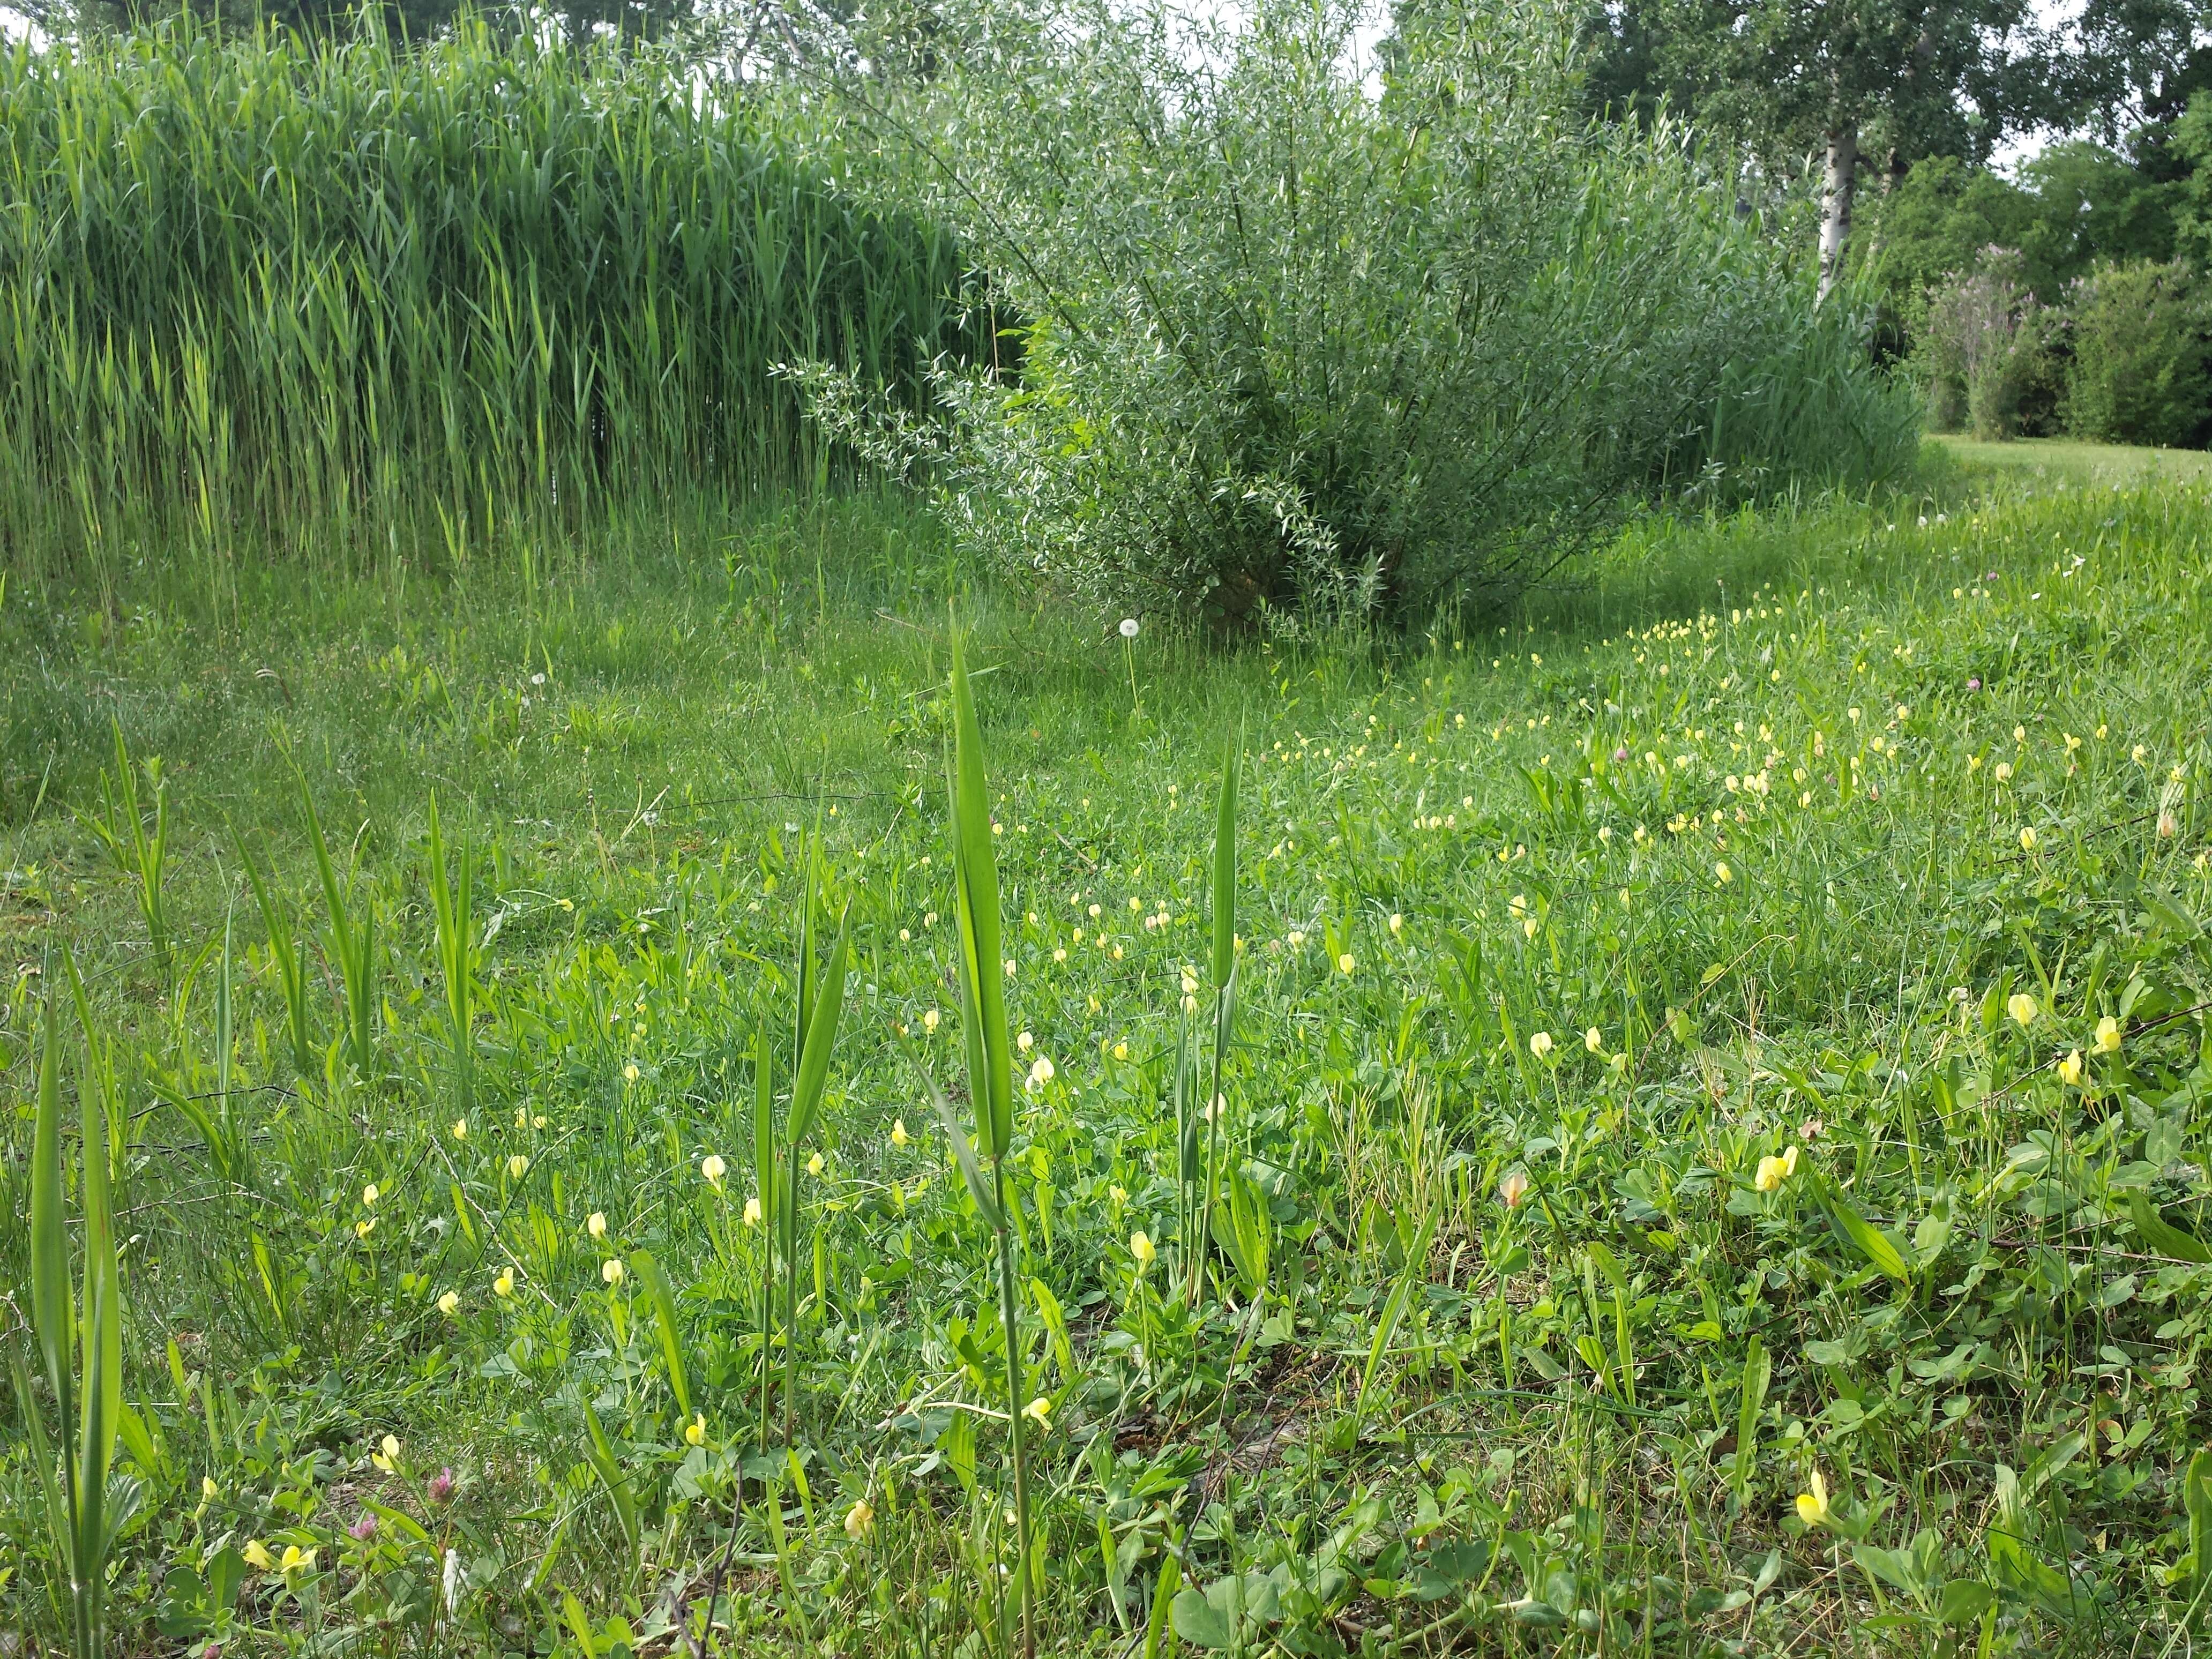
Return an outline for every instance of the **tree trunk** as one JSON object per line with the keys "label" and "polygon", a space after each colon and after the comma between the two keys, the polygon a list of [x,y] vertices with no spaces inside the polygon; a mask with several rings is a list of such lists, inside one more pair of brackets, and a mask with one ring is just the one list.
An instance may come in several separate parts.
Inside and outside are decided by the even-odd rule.
{"label": "tree trunk", "polygon": [[1827,136],[1820,234],[1819,296],[1823,301],[1841,278],[1850,229],[1858,157],[1858,130],[1855,120],[1844,119],[1831,129]]}

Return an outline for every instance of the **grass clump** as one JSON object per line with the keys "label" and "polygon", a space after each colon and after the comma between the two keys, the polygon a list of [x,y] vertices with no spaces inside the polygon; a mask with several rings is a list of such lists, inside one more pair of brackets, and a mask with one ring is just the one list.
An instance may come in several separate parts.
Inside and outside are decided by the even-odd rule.
{"label": "grass clump", "polygon": [[[2204,1181],[2209,981],[2203,489],[2158,481],[1636,526],[1596,562],[1567,620],[1438,635],[1394,659],[1322,642],[1212,656],[1163,628],[1103,641],[988,586],[963,600],[964,711],[929,545],[899,574],[900,508],[842,505],[738,527],[721,568],[641,542],[542,591],[478,574],[426,602],[404,570],[339,583],[271,568],[235,614],[149,574],[101,629],[94,590],[29,581],[0,611],[0,744],[11,765],[0,921],[21,942],[0,1026],[0,1088],[29,1103],[41,1069],[100,1103],[124,1303],[117,1470],[145,1488],[118,1530],[106,1605],[112,1645],[375,1644],[402,1652],[1006,1652],[1028,1618],[1038,1651],[2083,1651],[2191,1639],[2212,1518],[2197,1357],[2212,1328]],[[71,1607],[21,1413],[57,1404],[36,1377],[11,1393],[0,1451],[0,1629],[61,1641]],[[111,717],[168,786],[167,959],[88,817],[115,762]],[[52,1163],[36,1110],[0,1121],[0,1212],[20,1214]],[[375,992],[367,1064],[354,1064],[345,978],[322,923],[338,902]],[[78,953],[85,1030],[51,1035],[39,940]],[[781,1034],[842,983],[834,1065]],[[981,860],[997,882],[1000,945],[960,918]],[[848,915],[850,978],[790,940]],[[246,837],[288,944],[273,949],[225,820]],[[307,954],[313,1067],[297,1065],[291,953]],[[797,1380],[788,1439],[762,1425],[769,1375]],[[945,752],[991,755],[947,819]],[[0,1228],[0,1285],[31,1283],[30,1242]],[[969,1091],[939,1114],[902,1045]],[[1193,1034],[1235,988],[1218,1069]]]}

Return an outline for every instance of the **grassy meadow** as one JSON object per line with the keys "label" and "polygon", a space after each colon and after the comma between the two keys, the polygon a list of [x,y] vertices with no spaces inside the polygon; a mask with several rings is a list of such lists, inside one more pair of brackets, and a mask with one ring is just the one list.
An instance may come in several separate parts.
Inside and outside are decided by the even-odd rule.
{"label": "grassy meadow", "polygon": [[[2028,479],[1951,467],[1922,495],[1632,524],[1571,589],[1384,651],[1353,635],[1220,652],[1146,618],[1133,640],[974,574],[931,519],[893,495],[617,519],[574,552],[439,574],[282,562],[13,574],[0,601],[0,1214],[29,1214],[41,1082],[96,1131],[68,1152],[70,1218],[109,1191],[119,1279],[109,1640],[115,1653],[981,1654],[1014,1649],[1025,1580],[1036,1650],[1060,1654],[2181,1652],[2204,1608],[2212,1516],[2198,1364],[2212,1326],[2206,1133],[2208,494],[2192,477]],[[946,794],[951,595],[959,594],[1006,925],[1000,979],[1018,1085],[996,1190],[1015,1272],[1002,1280],[983,1188],[963,1180],[959,871]],[[0,1449],[0,1628],[15,1652],[60,1642],[71,1605],[29,1441],[25,1358]],[[1214,1084],[1218,793],[1234,754],[1234,1030]],[[842,919],[853,966],[826,1070],[808,1082],[794,1026]],[[0,1340],[28,1354],[30,1242],[0,1229]],[[1188,1140],[1203,1127],[1218,1214],[1195,1218]],[[787,1151],[787,1100],[813,1086],[819,1112]],[[1024,1555],[1006,1453],[1025,1432]]]}

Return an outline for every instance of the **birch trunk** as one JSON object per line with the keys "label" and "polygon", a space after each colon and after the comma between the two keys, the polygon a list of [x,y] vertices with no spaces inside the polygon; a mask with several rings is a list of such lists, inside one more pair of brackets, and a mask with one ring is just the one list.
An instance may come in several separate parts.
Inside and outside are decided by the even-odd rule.
{"label": "birch trunk", "polygon": [[1855,121],[1846,119],[1832,128],[1827,136],[1820,234],[1819,296],[1823,301],[1843,275],[1844,261],[1850,237],[1858,156],[1858,131]]}

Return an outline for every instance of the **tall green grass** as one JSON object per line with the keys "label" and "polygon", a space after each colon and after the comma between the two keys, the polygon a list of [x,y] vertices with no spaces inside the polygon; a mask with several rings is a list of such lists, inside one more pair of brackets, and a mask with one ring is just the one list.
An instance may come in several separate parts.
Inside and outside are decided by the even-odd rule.
{"label": "tall green grass", "polygon": [[945,233],[864,211],[788,144],[788,118],[744,87],[707,83],[656,52],[586,54],[498,39],[475,24],[416,51],[377,38],[312,42],[271,32],[241,39],[183,17],[128,35],[12,51],[0,71],[0,533],[14,558],[226,562],[248,538],[279,556],[315,546],[459,561],[489,544],[529,547],[536,531],[681,488],[819,483],[830,464],[774,365],[826,356],[903,399],[929,356],[964,345],[963,267]]}

